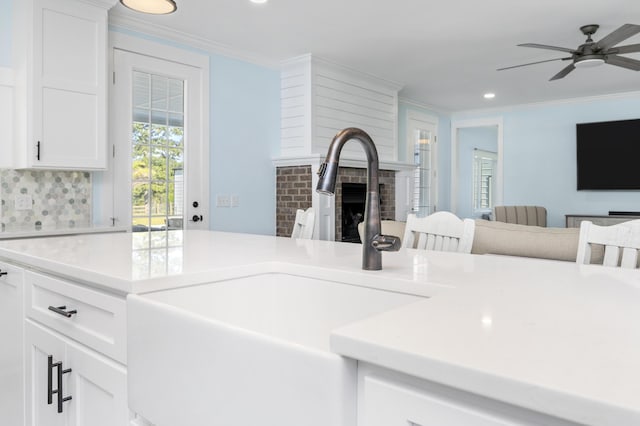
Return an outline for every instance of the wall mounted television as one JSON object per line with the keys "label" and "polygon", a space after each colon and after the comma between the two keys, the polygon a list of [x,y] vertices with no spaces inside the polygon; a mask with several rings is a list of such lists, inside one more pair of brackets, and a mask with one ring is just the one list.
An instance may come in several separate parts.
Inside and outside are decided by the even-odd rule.
{"label": "wall mounted television", "polygon": [[577,166],[577,190],[640,190],[640,119],[587,123],[576,124]]}

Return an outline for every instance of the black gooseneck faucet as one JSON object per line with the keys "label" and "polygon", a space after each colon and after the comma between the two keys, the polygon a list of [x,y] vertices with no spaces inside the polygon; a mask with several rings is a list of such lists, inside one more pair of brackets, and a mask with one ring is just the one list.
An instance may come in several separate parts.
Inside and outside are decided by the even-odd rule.
{"label": "black gooseneck faucet", "polygon": [[357,128],[346,128],[336,134],[329,147],[325,162],[320,167],[318,172],[319,178],[317,186],[317,192],[329,195],[334,195],[340,154],[345,143],[352,139],[358,140],[364,149],[367,157],[367,188],[364,218],[364,235],[362,269],[367,270],[382,270],[381,251],[398,251],[400,247],[400,239],[394,236],[387,236],[381,235],[380,201],[378,177],[379,169],[377,150],[374,143],[370,136],[362,130]]}

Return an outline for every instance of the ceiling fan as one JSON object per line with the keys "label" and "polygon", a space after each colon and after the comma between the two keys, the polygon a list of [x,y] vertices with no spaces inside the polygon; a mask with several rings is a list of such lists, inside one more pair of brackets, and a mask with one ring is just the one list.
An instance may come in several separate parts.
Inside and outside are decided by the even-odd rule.
{"label": "ceiling fan", "polygon": [[598,30],[599,25],[592,24],[580,27],[581,32],[587,37],[585,43],[574,49],[531,43],[519,44],[519,46],[553,50],[570,53],[571,56],[540,61],[497,69],[499,71],[547,62],[562,60],[563,61],[572,60],[572,63],[564,68],[550,79],[550,81],[563,78],[576,68],[596,66],[605,63],[640,72],[640,60],[619,56],[621,54],[640,52],[640,43],[617,47],[614,46],[640,32],[640,25],[625,24],[597,42],[590,37]]}

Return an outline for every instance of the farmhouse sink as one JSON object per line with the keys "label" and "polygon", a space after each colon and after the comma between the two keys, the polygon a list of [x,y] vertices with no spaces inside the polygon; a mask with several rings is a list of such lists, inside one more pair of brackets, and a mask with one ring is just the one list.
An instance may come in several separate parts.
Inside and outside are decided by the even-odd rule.
{"label": "farmhouse sink", "polygon": [[268,425],[277,426],[356,426],[356,362],[329,352],[330,330],[351,322],[422,299],[418,297],[280,273],[270,273],[143,295],[133,295],[128,297],[128,367],[130,408],[157,426],[191,425],[226,426]]}

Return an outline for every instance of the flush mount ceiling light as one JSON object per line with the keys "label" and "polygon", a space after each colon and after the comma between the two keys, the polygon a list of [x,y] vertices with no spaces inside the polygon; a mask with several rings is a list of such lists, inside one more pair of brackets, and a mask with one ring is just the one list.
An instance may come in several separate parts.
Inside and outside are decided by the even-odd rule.
{"label": "flush mount ceiling light", "polygon": [[130,9],[140,12],[150,14],[169,14],[175,12],[177,9],[176,3],[172,0],[120,0],[121,4]]}
{"label": "flush mount ceiling light", "polygon": [[249,0],[253,3],[258,4],[263,4],[267,2],[269,0]]}
{"label": "flush mount ceiling light", "polygon": [[591,55],[591,57],[586,58],[574,61],[574,66],[578,68],[588,68],[595,67],[600,65],[605,64],[604,55]]}
{"label": "flush mount ceiling light", "polygon": [[486,93],[482,96],[486,99],[491,99],[495,98],[495,93]]}

